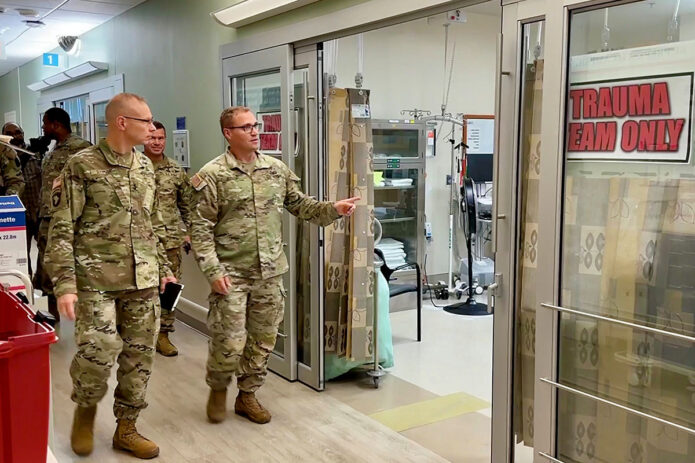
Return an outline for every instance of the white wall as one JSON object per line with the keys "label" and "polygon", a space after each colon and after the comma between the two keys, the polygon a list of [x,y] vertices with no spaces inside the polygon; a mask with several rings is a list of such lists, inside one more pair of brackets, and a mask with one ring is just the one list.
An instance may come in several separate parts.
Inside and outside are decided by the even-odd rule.
{"label": "white wall", "polygon": [[[435,114],[440,114],[444,81],[444,16],[439,16],[364,33],[364,88],[371,90],[372,118],[402,119],[401,110],[415,108],[428,110]],[[450,49],[456,43],[454,70],[447,111],[454,114],[494,114],[496,42],[501,20],[498,16],[467,13],[468,21],[464,24],[452,24],[449,29]],[[428,274],[439,274],[448,272],[448,224],[449,188],[446,184],[446,176],[450,171],[450,146],[446,139],[452,125],[446,124],[438,133],[437,154],[435,158],[427,158],[426,173],[426,221],[432,222],[433,242],[426,245]],[[339,39],[337,87],[355,87],[354,78],[357,71],[357,40],[355,36]],[[458,141],[463,135],[458,127],[454,133]]]}

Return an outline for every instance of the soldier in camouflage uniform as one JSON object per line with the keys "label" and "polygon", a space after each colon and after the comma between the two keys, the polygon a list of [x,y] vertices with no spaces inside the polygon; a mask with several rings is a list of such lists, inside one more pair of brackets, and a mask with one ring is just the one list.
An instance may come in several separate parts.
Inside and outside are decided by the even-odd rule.
{"label": "soldier in camouflage uniform", "polygon": [[21,170],[20,164],[15,150],[5,145],[0,145],[0,196],[21,195],[24,189],[24,179]]}
{"label": "soldier in camouflage uniform", "polygon": [[41,169],[41,186],[39,216],[39,225],[37,241],[38,253],[37,269],[33,279],[34,288],[40,288],[47,297],[49,311],[60,322],[60,315],[58,311],[51,281],[43,265],[48,237],[48,233],[51,214],[51,194],[53,181],[57,178],[69,159],[78,152],[91,146],[91,143],[77,136],[72,133],[69,113],[60,108],[55,107],[49,109],[44,113],[42,129],[45,136],[56,141],[55,148],[43,158]]}
{"label": "soldier in camouflage uniform", "polygon": [[[153,124],[157,129],[144,146],[144,154],[153,162],[156,178],[159,209],[161,213],[166,231],[164,246],[175,277],[181,281],[182,244],[190,242],[189,232],[191,225],[191,199],[192,191],[189,178],[184,170],[173,160],[164,155],[166,144],[166,130],[162,123],[155,120]],[[175,311],[162,309],[161,322],[156,347],[157,352],[165,356],[176,356],[178,351],[169,338],[169,333],[174,332]]]}
{"label": "soldier in camouflage uniform", "polygon": [[154,168],[148,158],[132,147],[144,143],[154,130],[149,106],[139,96],[123,93],[113,98],[106,108],[108,127],[107,137],[96,146],[83,150],[68,161],[60,176],[54,180],[51,196],[53,210],[45,259],[46,268],[52,280],[59,310],[65,318],[76,319],[75,332],[77,351],[70,368],[73,384],[72,400],[77,404],[70,438],[73,451],[79,455],[88,455],[93,450],[93,428],[96,406],[106,393],[111,367],[118,360],[118,384],[115,390],[114,411],[118,424],[113,440],[114,448],[129,451],[139,458],[151,458],[159,454],[158,445],[137,433],[135,422],[141,409],[146,408],[145,393],[153,362],[156,335],[158,330],[160,310],[157,288],[175,280],[169,268],[165,252],[160,240],[164,235],[161,217],[157,212]]}
{"label": "soldier in camouflage uniform", "polygon": [[220,118],[221,129],[229,145],[227,152],[210,161],[191,180],[194,190],[195,215],[192,228],[192,245],[199,265],[212,287],[209,299],[208,325],[210,336],[206,380],[211,389],[207,407],[210,422],[222,422],[226,415],[226,393],[233,376],[237,375],[239,392],[235,404],[235,412],[257,423],[267,423],[271,418],[270,412],[257,401],[254,393],[263,385],[267,372],[267,361],[275,343],[279,325],[283,318],[285,292],[281,277],[289,268],[283,249],[281,224],[283,208],[298,217],[325,226],[343,215],[349,215],[354,211],[356,198],[335,202],[320,202],[302,193],[297,176],[281,161],[258,152],[258,123],[249,108],[234,107],[224,110]]}

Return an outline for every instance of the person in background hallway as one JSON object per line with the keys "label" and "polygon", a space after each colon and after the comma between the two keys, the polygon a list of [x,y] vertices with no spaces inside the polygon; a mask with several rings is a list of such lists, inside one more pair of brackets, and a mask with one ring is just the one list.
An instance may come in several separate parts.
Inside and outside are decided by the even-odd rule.
{"label": "person in background hallway", "polygon": [[[16,151],[6,145],[0,144],[0,196],[5,196],[14,195],[21,196],[24,189],[24,179],[22,175],[20,162],[17,156]],[[12,143],[23,143],[23,131],[21,137],[21,142],[17,138],[13,137]],[[5,132],[5,127],[9,127],[7,123],[3,129],[3,135],[11,135]]]}
{"label": "person in background hallway", "polygon": [[[25,185],[24,191],[20,197],[26,211],[26,228],[27,250],[28,268],[30,276],[33,274],[33,270],[30,252],[32,239],[36,239],[38,244],[39,212],[41,180],[41,161],[44,153],[38,152],[33,155],[22,151],[18,151],[17,155],[19,159]],[[5,124],[2,129],[2,134],[11,136],[13,137],[12,144],[24,150],[32,150],[25,143],[23,130],[18,124],[10,122]]]}
{"label": "person in background hallway", "polygon": [[[164,155],[166,144],[166,130],[161,122],[154,121],[155,131],[148,141],[144,146],[144,154],[153,162],[156,178],[159,209],[161,213],[166,231],[164,246],[175,277],[181,281],[182,246],[186,242],[190,243],[189,231],[191,226],[191,197],[192,193],[190,181],[184,170],[173,160]],[[175,312],[162,309],[160,328],[157,340],[156,351],[165,356],[176,356],[178,351],[169,338],[169,333],[174,332]]]}
{"label": "person in background hallway", "polygon": [[45,138],[56,141],[55,148],[43,157],[41,168],[41,184],[38,233],[37,242],[38,252],[37,267],[33,280],[34,287],[42,290],[43,294],[47,296],[49,312],[60,322],[60,315],[58,311],[52,283],[44,268],[44,259],[46,250],[51,212],[51,197],[52,185],[70,158],[80,151],[91,146],[91,143],[72,134],[70,117],[68,113],[59,107],[49,108],[44,114],[42,127]]}
{"label": "person in background hallway", "polygon": [[71,436],[72,450],[79,455],[89,455],[93,449],[93,429],[97,403],[106,395],[111,368],[117,360],[119,365],[113,410],[118,421],[112,442],[115,449],[128,451],[138,458],[153,458],[159,454],[158,446],[138,433],[135,423],[141,410],[146,407],[145,394],[153,363],[160,313],[158,287],[162,290],[167,282],[176,281],[170,270],[162,242],[164,231],[156,201],[157,196],[154,169],[150,159],[134,149],[135,145],[145,143],[155,130],[150,110],[144,99],[134,94],[122,93],[115,96],[106,106],[107,136],[98,145],[84,150],[71,158],[53,184],[51,195],[52,215],[44,263],[53,283],[59,311],[63,317],[74,320],[77,349],[70,368],[73,384],[72,399],[76,404]]}
{"label": "person in background hallway", "polygon": [[258,402],[255,393],[265,382],[268,357],[274,347],[279,325],[283,319],[285,299],[282,276],[288,269],[288,263],[283,251],[282,222],[283,208],[300,218],[325,226],[342,216],[352,214],[358,197],[334,202],[320,202],[302,193],[298,177],[281,161],[258,152],[259,141],[258,124],[252,111],[246,107],[232,107],[223,111],[220,117],[221,130],[229,146],[225,152],[205,165],[191,180],[194,190],[194,217],[191,236],[193,249],[200,268],[210,282],[208,325],[210,335],[206,382],[211,389],[207,405],[208,420],[216,424],[226,418],[226,390],[236,373],[238,392],[234,412],[256,423],[268,423],[271,418],[271,413]]}

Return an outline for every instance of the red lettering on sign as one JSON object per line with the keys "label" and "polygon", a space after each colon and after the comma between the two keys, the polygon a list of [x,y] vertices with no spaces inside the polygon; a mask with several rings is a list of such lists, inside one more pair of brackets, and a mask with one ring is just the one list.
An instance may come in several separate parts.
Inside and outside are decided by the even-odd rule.
{"label": "red lettering on sign", "polygon": [[597,113],[597,99],[598,93],[596,89],[588,88],[584,89],[583,104],[583,118],[595,118]]}
{"label": "red lettering on sign", "polygon": [[622,151],[627,152],[631,152],[635,150],[637,146],[639,137],[639,125],[636,121],[628,120],[623,125],[622,130],[621,143],[621,147]]}
{"label": "red lettering on sign", "polygon": [[668,151],[668,145],[666,142],[666,132],[667,124],[665,120],[659,120],[657,126],[655,150],[659,152]]}
{"label": "red lettering on sign", "polygon": [[629,85],[629,112],[630,116],[639,116],[651,114],[651,84],[643,84],[639,85]]}
{"label": "red lettering on sign", "polygon": [[671,113],[668,85],[666,82],[658,82],[654,84],[653,91],[652,115],[670,115]]}
{"label": "red lettering on sign", "polygon": [[598,94],[598,102],[597,117],[612,117],[613,113],[612,114],[611,87],[600,87]]}
{"label": "red lettering on sign", "polygon": [[572,102],[572,115],[573,119],[581,119],[581,103],[583,96],[584,90],[570,90],[570,98]]}
{"label": "red lettering on sign", "polygon": [[613,87],[612,98],[613,113],[614,117],[622,118],[626,116],[628,111],[628,90],[627,86],[616,86],[618,87]]}
{"label": "red lettering on sign", "polygon": [[612,152],[615,150],[617,134],[617,122],[598,122],[596,125],[596,134],[594,151],[605,151]]}
{"label": "red lettering on sign", "polygon": [[613,121],[608,122],[586,123],[573,123],[569,124],[568,133],[568,151],[614,151],[616,146],[617,136],[617,123]]}
{"label": "red lettering on sign", "polygon": [[568,133],[569,131],[568,140],[568,151],[579,151],[579,142],[581,135],[581,125],[583,124],[577,123],[570,123]]}
{"label": "red lettering on sign", "polygon": [[594,141],[595,137],[594,136],[593,123],[588,122],[583,124],[582,123],[582,128],[581,137],[579,145],[579,151],[593,151]]}
{"label": "red lettering on sign", "polygon": [[656,144],[655,142],[656,134],[656,122],[658,121],[653,120],[647,121],[641,120],[643,121],[639,121],[639,132],[638,151],[653,151]]}
{"label": "red lettering on sign", "polygon": [[678,151],[679,149],[680,137],[683,131],[685,123],[685,119],[670,119],[666,121],[667,125],[669,144],[669,151]]}

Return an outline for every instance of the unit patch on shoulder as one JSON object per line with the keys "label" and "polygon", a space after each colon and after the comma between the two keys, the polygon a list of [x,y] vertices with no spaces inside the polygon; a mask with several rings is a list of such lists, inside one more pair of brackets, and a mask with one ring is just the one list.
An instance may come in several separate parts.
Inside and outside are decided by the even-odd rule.
{"label": "unit patch on shoulder", "polygon": [[194,188],[198,191],[202,190],[207,184],[207,183],[197,172],[191,179],[191,183]]}
{"label": "unit patch on shoulder", "polygon": [[60,205],[62,193],[62,176],[58,176],[52,183],[51,204],[54,210]]}

